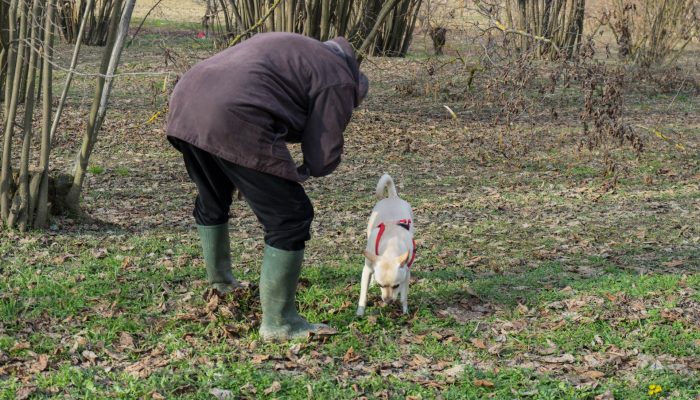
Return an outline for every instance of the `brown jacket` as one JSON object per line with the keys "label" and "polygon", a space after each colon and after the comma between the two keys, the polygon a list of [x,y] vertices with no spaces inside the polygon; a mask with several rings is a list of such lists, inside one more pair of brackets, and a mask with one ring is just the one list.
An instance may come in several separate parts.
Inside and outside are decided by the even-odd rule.
{"label": "brown jacket", "polygon": [[[303,181],[310,176],[324,176],[330,174],[339,165],[343,146],[343,133],[351,117],[352,111],[359,103],[359,70],[351,45],[343,38],[333,39],[346,53],[345,57],[338,55],[320,41],[293,33],[262,33],[197,64],[182,76],[175,88],[170,100],[167,122],[167,135],[178,138],[233,163],[294,181]],[[286,146],[286,142],[301,143],[304,160],[301,166],[296,166]]]}

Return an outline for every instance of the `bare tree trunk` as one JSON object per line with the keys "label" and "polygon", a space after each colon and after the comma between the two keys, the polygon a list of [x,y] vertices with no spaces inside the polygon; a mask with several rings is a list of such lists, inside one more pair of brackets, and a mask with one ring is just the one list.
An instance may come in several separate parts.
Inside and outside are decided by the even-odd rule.
{"label": "bare tree trunk", "polygon": [[[401,0],[397,1],[367,0],[354,1],[344,0],[219,0],[225,13],[224,20],[228,21],[233,19],[237,21],[235,29],[227,29],[226,39],[217,41],[233,45],[239,41],[229,39],[239,36],[243,39],[250,34],[267,31],[280,31],[295,32],[324,41],[336,36],[348,37],[354,47],[360,47],[375,26],[379,26],[378,31],[373,33],[373,40],[367,48],[369,54],[390,55],[404,55],[413,32],[417,14],[420,8],[421,0]],[[381,20],[377,17],[387,4],[394,4]],[[264,14],[272,9],[268,19]],[[259,24],[262,19],[265,24]],[[241,32],[246,32],[242,37]]]}
{"label": "bare tree trunk", "polygon": [[43,228],[47,225],[48,217],[48,198],[49,158],[51,147],[51,122],[52,100],[52,66],[51,61],[53,56],[54,4],[55,0],[49,0],[47,6],[45,21],[44,38],[44,46],[42,70],[42,94],[43,92],[42,129],[39,170],[40,177],[37,191],[30,194],[30,197],[37,199],[34,205],[35,213],[33,224],[33,228]]}
{"label": "bare tree trunk", "polygon": [[79,212],[79,203],[82,187],[87,170],[88,160],[94,147],[98,133],[105,116],[113,79],[121,54],[134,6],[136,0],[128,0],[119,19],[116,11],[121,9],[122,0],[116,0],[115,7],[115,13],[109,29],[110,33],[107,46],[100,70],[101,75],[98,79],[98,84],[91,111],[87,129],[83,137],[83,142],[76,160],[72,185],[66,198],[66,204],[75,212]]}
{"label": "bare tree trunk", "polygon": [[320,34],[319,38],[322,42],[328,40],[330,28],[330,16],[331,0],[321,0],[320,30]]}
{"label": "bare tree trunk", "polygon": [[[11,159],[12,138],[14,129],[18,103],[22,69],[21,67],[24,62],[24,54],[25,50],[27,11],[24,6],[15,1],[20,13],[20,23],[19,34],[17,38],[17,54],[15,58],[10,97],[6,97],[6,103],[9,98],[9,105],[6,112],[2,164],[2,169],[0,175],[0,219],[5,223],[10,213],[13,189]],[[15,19],[16,14],[11,11],[10,16],[10,25]],[[9,36],[13,38],[12,29]]]}
{"label": "bare tree trunk", "polygon": [[16,20],[17,0],[12,0],[7,11],[7,20],[3,19],[3,23],[7,22],[6,29],[2,29],[2,36],[7,35],[6,45],[7,55],[7,66],[3,80],[4,84],[4,92],[3,96],[4,106],[3,110],[5,119],[7,117],[9,110],[12,88],[11,81],[14,76],[14,68],[16,60],[17,50],[17,46],[15,41],[17,32],[16,31],[16,24],[9,22]]}
{"label": "bare tree trunk", "polygon": [[379,30],[382,21],[387,17],[399,0],[390,0],[386,2],[378,15],[374,25],[370,31],[365,38],[364,41],[358,50],[358,62],[362,62],[363,54],[369,47],[374,40]]}
{"label": "bare tree trunk", "polygon": [[381,10],[379,0],[368,0],[364,8],[360,10],[362,17],[358,18],[353,27],[350,35],[352,44],[357,48],[361,46],[378,19],[377,16]]}
{"label": "bare tree trunk", "polygon": [[412,17],[411,21],[408,24],[408,30],[404,36],[401,44],[400,51],[400,56],[404,56],[408,51],[413,35],[417,18],[418,16],[418,12],[421,8],[422,0],[417,1],[412,3],[413,8],[409,10],[409,13]]}
{"label": "bare tree trunk", "polygon": [[7,220],[8,225],[12,226],[16,223],[20,231],[26,231],[28,222],[32,216],[30,212],[29,179],[29,160],[33,130],[32,123],[34,112],[34,93],[36,89],[35,84],[38,54],[33,49],[37,49],[39,24],[32,22],[40,20],[40,8],[41,2],[38,0],[33,0],[33,3],[29,21],[27,21],[32,27],[30,37],[30,53],[29,62],[26,71],[26,89],[23,131],[23,139],[18,180],[18,192],[14,196],[17,200],[13,201],[13,206]]}
{"label": "bare tree trunk", "polygon": [[0,96],[4,93],[4,86],[7,70],[7,61],[9,42],[8,36],[9,26],[6,25],[8,9],[10,4],[5,1],[0,1]]}
{"label": "bare tree trunk", "polygon": [[585,7],[585,0],[507,0],[505,9],[506,25],[499,21],[495,12],[482,7],[481,12],[489,17],[501,31],[508,35],[518,35],[511,42],[513,48],[519,52],[532,51],[540,58],[564,56],[570,59],[578,51],[583,33],[583,23]]}
{"label": "bare tree trunk", "polygon": [[[88,27],[87,34],[83,36],[84,44],[91,45],[102,46],[106,45],[107,41],[109,24],[109,17],[115,9],[116,4],[116,0],[71,0],[62,2],[61,13],[57,22],[61,28],[64,39],[69,43],[73,43],[77,38],[77,33],[81,24],[86,18]],[[90,12],[85,12],[86,8],[90,8]],[[121,8],[117,8],[117,12],[121,12]]]}

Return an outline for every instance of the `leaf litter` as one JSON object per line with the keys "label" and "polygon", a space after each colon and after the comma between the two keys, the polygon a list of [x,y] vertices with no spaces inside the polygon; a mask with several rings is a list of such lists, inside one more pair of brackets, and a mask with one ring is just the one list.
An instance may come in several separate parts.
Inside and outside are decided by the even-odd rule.
{"label": "leaf litter", "polygon": [[[498,153],[514,153],[527,148],[523,139],[506,135],[505,150],[489,140],[494,126],[478,115],[465,128],[452,118],[473,112],[450,103],[448,116],[444,107],[418,97],[406,99],[399,113],[387,106],[396,95],[379,94],[358,111],[346,135],[347,156],[332,180],[311,181],[306,185],[316,204],[315,239],[309,244],[309,265],[322,264],[335,257],[353,261],[362,242],[362,221],[371,208],[371,192],[379,171],[389,170],[399,185],[399,192],[412,201],[420,228],[420,253],[415,273],[428,287],[436,282],[430,275],[457,265],[479,277],[517,276],[543,263],[562,263],[570,277],[591,279],[602,275],[600,266],[575,257],[584,254],[642,274],[685,273],[700,270],[689,249],[696,248],[700,233],[693,223],[700,213],[688,203],[663,201],[666,195],[692,199],[693,183],[686,178],[697,175],[697,166],[674,159],[654,176],[655,185],[673,181],[677,189],[633,188],[623,196],[610,182],[596,178],[573,180],[565,174],[572,160],[591,156],[571,149],[578,138],[557,135],[557,127],[542,123],[556,135],[528,136],[530,152],[511,160]],[[664,324],[677,323],[700,327],[700,309],[695,288],[637,298],[623,292],[598,295],[561,291],[562,299],[540,304],[517,301],[511,305],[470,295],[437,299],[425,308],[443,323],[460,331],[451,333],[435,325],[433,331],[413,332],[413,320],[387,328],[383,317],[367,316],[370,332],[343,328],[277,354],[248,340],[261,321],[257,290],[254,284],[225,297],[211,291],[195,296],[196,285],[177,283],[165,289],[162,302],[151,317],[160,328],[140,334],[121,332],[114,343],[98,345],[78,335],[88,318],[118,316],[121,311],[111,301],[91,303],[85,314],[62,320],[47,316],[21,321],[30,331],[13,328],[14,345],[0,356],[0,378],[13,374],[31,383],[34,375],[53,372],[63,360],[87,368],[99,366],[120,370],[141,379],[170,369],[177,359],[191,359],[212,341],[229,343],[242,351],[236,357],[272,371],[316,376],[328,368],[337,369],[339,380],[347,383],[374,376],[393,376],[431,388],[444,388],[473,369],[493,372],[505,367],[527,368],[586,387],[609,377],[623,378],[640,369],[697,373],[700,367],[692,357],[651,354],[594,341],[594,346],[565,352],[551,341],[531,349],[516,343],[519,334],[554,332],[567,326],[602,321],[619,330],[631,323],[647,323],[657,312]],[[105,261],[121,254],[119,282],[124,285],[148,263],[169,272],[181,268],[202,268],[198,257],[177,258],[163,251],[151,257],[123,244],[123,235],[149,235],[152,230],[166,229],[168,234],[154,237],[179,236],[185,245],[195,242],[190,214],[194,191],[177,154],[163,141],[163,126],[133,127],[151,111],[117,102],[116,109],[125,112],[104,125],[111,134],[100,137],[93,160],[105,166],[104,174],[88,176],[85,209],[94,224],[58,217],[53,232],[73,238],[20,236],[2,231],[1,236],[19,245],[0,258],[65,269],[77,263],[87,246],[91,259]],[[449,360],[403,350],[398,360],[377,361],[358,346],[333,357],[327,354],[326,347],[343,341],[349,335],[369,345],[387,330],[409,328],[409,332],[383,338],[418,347],[434,341],[460,350]],[[261,229],[243,203],[234,202],[231,214],[232,238],[246,247],[240,258],[242,268],[254,268],[259,260]],[[194,350],[168,353],[162,347],[149,345],[148,336],[173,323],[193,328],[182,337]],[[416,67],[411,61],[380,60],[371,72],[381,82],[402,83],[395,69]],[[55,355],[32,352],[32,332],[56,333],[65,349]],[[634,165],[620,157],[623,178],[635,180]],[[259,392],[271,395],[284,391],[284,385],[277,381]],[[29,398],[38,389],[28,382],[16,397]],[[536,290],[520,284],[524,291],[556,290],[561,287],[545,282]],[[337,316],[352,312],[353,299],[333,312]],[[475,379],[472,384],[487,389],[495,385],[490,379]],[[358,385],[357,394],[390,398],[390,392],[365,393]],[[255,395],[259,389],[247,384],[239,392]],[[231,390],[211,389],[212,396],[229,396]],[[115,173],[118,165],[129,169],[128,178]],[[81,284],[91,277],[73,275],[74,284]],[[447,249],[445,244],[456,242],[467,248]],[[97,246],[87,245],[86,236],[98,238]],[[401,317],[395,309],[388,317]]]}

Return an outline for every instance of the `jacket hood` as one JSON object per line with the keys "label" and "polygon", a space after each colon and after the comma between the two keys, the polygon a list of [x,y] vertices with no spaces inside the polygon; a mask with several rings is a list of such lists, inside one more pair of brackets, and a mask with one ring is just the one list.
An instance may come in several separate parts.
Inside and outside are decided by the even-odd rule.
{"label": "jacket hood", "polygon": [[363,94],[361,88],[361,77],[362,75],[360,71],[355,52],[351,44],[343,37],[337,37],[333,39],[322,43],[339,56],[343,57],[351,71],[353,78],[357,85],[355,104],[356,108],[362,100]]}

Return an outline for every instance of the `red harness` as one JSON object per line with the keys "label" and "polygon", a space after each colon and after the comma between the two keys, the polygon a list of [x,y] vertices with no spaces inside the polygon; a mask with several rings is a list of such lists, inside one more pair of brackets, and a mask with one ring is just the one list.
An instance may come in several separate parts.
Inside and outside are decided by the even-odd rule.
{"label": "red harness", "polygon": [[[379,255],[379,247],[380,241],[386,228],[385,223],[381,223],[377,226],[380,232],[378,232],[375,244],[375,251],[376,255]],[[412,221],[409,219],[403,219],[396,222],[396,224],[406,229],[406,230],[410,230],[411,225]],[[410,268],[414,261],[416,256],[416,246],[415,239],[412,239],[413,249],[412,255],[410,259],[407,264],[407,267]]]}

